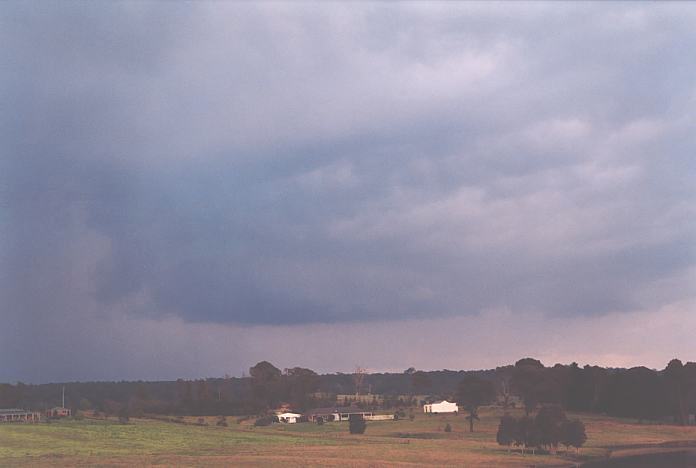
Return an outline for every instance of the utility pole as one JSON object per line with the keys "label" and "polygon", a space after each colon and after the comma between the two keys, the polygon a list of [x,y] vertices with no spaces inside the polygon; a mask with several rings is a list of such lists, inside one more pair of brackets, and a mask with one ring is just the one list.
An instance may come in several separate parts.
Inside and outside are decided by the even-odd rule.
{"label": "utility pole", "polygon": [[62,391],[62,408],[65,408],[65,387],[63,384]]}

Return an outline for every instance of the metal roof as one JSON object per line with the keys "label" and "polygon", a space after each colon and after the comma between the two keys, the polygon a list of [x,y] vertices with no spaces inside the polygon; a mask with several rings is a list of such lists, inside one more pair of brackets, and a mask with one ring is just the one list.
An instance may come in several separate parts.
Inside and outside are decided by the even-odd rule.
{"label": "metal roof", "polygon": [[10,408],[8,409],[0,409],[0,414],[15,414],[32,413],[32,411],[28,410],[21,409],[15,408]]}

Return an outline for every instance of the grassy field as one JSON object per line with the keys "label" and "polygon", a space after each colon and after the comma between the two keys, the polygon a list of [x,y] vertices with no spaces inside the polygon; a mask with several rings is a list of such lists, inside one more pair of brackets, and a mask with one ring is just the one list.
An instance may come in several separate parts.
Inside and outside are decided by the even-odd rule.
{"label": "grassy field", "polygon": [[[369,422],[366,434],[360,436],[348,434],[348,423],[276,425],[264,428],[253,427],[250,423],[237,424],[229,417],[230,427],[215,427],[213,418],[207,418],[210,425],[204,427],[141,419],[123,425],[114,420],[97,420],[65,421],[48,424],[17,424],[0,426],[0,465],[63,466],[142,466],[146,465],[181,466],[266,466],[278,464],[293,466],[405,466],[426,465],[449,466],[571,466],[583,460],[606,457],[613,446],[642,446],[674,441],[696,441],[696,428],[659,425],[639,425],[633,421],[590,415],[578,415],[587,425],[588,442],[580,455],[522,455],[518,452],[509,453],[494,441],[500,414],[498,409],[483,410],[475,433],[470,434],[464,416],[427,416],[419,413],[415,420]],[[452,427],[452,433],[442,431],[448,422]]]}

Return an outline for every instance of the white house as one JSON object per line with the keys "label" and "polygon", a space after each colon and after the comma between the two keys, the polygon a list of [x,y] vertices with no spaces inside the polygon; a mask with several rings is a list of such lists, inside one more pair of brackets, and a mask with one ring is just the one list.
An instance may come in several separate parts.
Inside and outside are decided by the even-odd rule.
{"label": "white house", "polygon": [[278,419],[281,423],[297,423],[298,419],[302,416],[301,414],[286,412],[287,413],[282,413],[277,415]]}
{"label": "white house", "polygon": [[452,403],[447,401],[436,402],[438,403],[425,404],[423,408],[425,413],[458,413],[458,407],[456,403]]}

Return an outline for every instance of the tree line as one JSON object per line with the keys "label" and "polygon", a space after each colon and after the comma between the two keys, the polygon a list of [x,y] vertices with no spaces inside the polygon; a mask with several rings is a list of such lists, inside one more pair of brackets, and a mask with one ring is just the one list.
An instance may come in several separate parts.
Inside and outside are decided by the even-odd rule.
{"label": "tree line", "polygon": [[0,384],[0,407],[18,407],[41,409],[59,405],[62,386],[66,385],[66,405],[76,410],[94,410],[115,414],[125,408],[135,415],[141,413],[195,415],[237,415],[260,414],[283,403],[299,411],[315,406],[328,406],[336,404],[335,394],[349,395],[369,393],[381,395],[379,399],[356,399],[347,403],[377,408],[389,409],[421,404],[426,400],[446,399],[457,400],[466,412],[472,430],[478,415],[478,407],[495,402],[503,406],[522,405],[527,416],[543,405],[556,405],[568,411],[602,413],[645,421],[656,420],[678,424],[689,424],[689,415],[696,413],[696,363],[673,360],[663,369],[657,370],[640,367],[621,369],[557,364],[548,368],[536,359],[524,358],[512,365],[479,371],[426,371],[410,368],[400,373],[364,373],[357,378],[353,373],[319,374],[310,369],[298,367],[281,370],[265,360],[251,367],[248,376],[153,382],[79,382],[35,385],[17,384]]}

